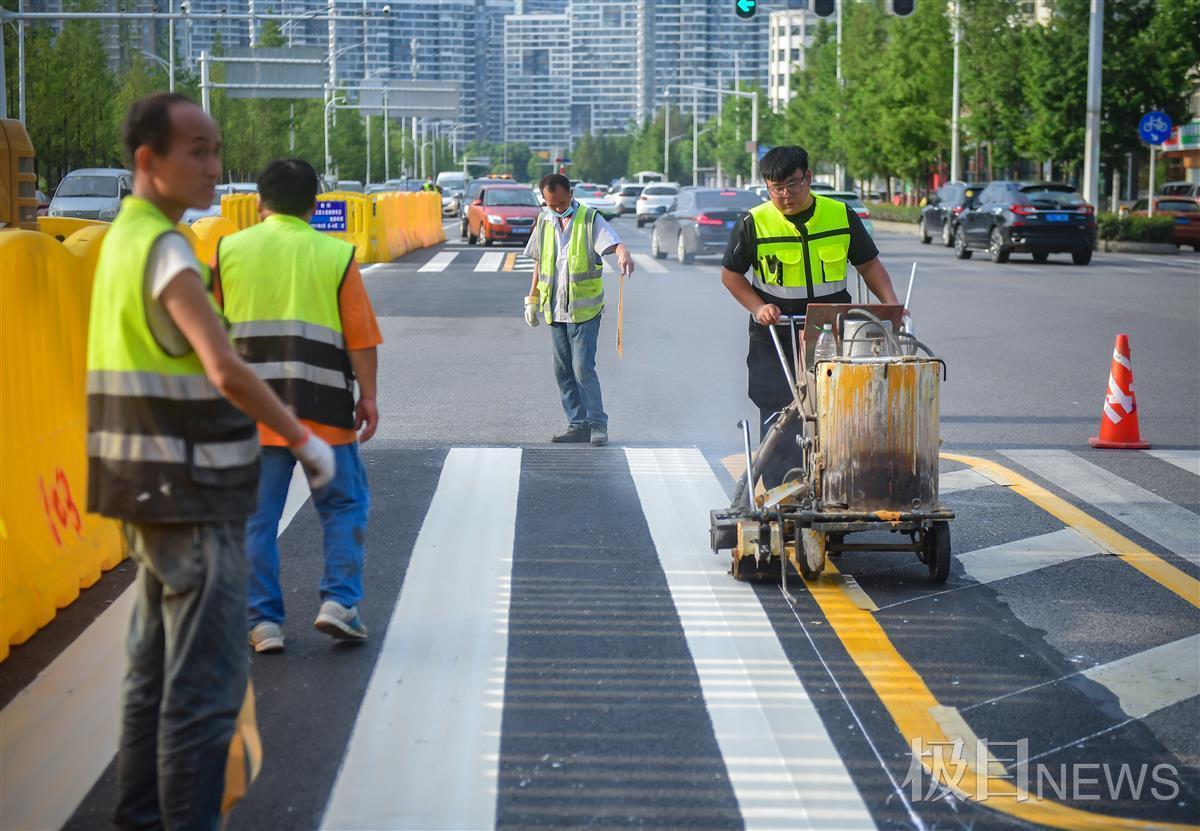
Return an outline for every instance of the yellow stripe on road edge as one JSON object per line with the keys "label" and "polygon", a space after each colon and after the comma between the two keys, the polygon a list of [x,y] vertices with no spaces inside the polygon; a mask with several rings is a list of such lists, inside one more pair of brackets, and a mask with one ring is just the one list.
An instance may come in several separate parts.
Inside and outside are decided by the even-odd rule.
{"label": "yellow stripe on road edge", "polygon": [[514,252],[507,254],[503,268],[503,271],[508,272],[513,271],[517,256]]}
{"label": "yellow stripe on road edge", "polygon": [[941,458],[966,464],[996,482],[1011,489],[1088,538],[1102,549],[1116,556],[1148,577],[1195,606],[1200,607],[1200,581],[1194,578],[1105,525],[1085,512],[1008,468],[992,461],[958,454],[942,453]]}

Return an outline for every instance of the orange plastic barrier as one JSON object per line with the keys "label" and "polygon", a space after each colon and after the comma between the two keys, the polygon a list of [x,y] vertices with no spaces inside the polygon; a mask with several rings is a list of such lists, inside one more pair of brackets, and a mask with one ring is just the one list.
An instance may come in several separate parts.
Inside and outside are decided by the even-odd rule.
{"label": "orange plastic barrier", "polygon": [[80,588],[95,584],[102,571],[114,567],[124,556],[117,523],[85,513],[87,478],[86,443],[86,338],[92,270],[85,270],[106,228],[84,228],[69,248],[45,233],[16,230],[0,231],[0,462],[5,483],[0,492],[0,661],[7,657],[10,644],[22,644],[78,596]]}

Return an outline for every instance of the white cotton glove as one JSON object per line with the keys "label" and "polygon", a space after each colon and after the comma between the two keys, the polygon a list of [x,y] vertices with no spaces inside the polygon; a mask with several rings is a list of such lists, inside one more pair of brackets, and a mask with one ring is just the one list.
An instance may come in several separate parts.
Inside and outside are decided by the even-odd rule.
{"label": "white cotton glove", "polygon": [[534,328],[539,324],[538,311],[538,306],[539,298],[535,295],[525,297],[524,310],[524,315],[525,321],[529,327]]}
{"label": "white cotton glove", "polygon": [[290,449],[305,471],[311,491],[316,491],[328,485],[334,477],[336,472],[335,456],[331,447],[323,440],[306,429],[306,440]]}

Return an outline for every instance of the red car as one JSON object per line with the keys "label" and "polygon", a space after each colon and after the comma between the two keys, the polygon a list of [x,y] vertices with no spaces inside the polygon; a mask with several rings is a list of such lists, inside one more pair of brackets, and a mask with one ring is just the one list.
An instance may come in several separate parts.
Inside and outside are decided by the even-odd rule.
{"label": "red car", "polygon": [[508,184],[498,184],[485,186],[468,207],[467,224],[467,242],[473,245],[480,241],[487,247],[498,241],[514,242],[524,245],[529,238],[537,217],[542,210],[532,190],[528,185]]}
{"label": "red car", "polygon": [[[1172,240],[1175,245],[1181,247],[1186,245],[1190,246],[1196,251],[1200,251],[1200,203],[1189,197],[1161,197],[1155,197],[1155,216],[1173,217],[1175,223]],[[1147,216],[1147,199],[1140,199],[1133,207],[1130,215]]]}

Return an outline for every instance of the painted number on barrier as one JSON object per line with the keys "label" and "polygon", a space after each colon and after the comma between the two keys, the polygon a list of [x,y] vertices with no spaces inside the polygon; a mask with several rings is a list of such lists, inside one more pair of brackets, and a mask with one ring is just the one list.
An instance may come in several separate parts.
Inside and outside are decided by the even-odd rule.
{"label": "painted number on barrier", "polygon": [[342,200],[317,201],[316,209],[310,221],[310,226],[317,230],[327,232],[345,232],[347,227],[346,219],[347,211],[346,202]]}
{"label": "painted number on barrier", "polygon": [[38,482],[44,510],[52,538],[60,548],[63,544],[60,528],[65,531],[72,528],[77,535],[81,535],[82,527],[81,514],[73,498],[69,481],[64,471],[60,468],[56,470],[53,482],[48,488],[44,478],[40,476]]}

